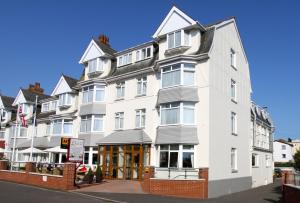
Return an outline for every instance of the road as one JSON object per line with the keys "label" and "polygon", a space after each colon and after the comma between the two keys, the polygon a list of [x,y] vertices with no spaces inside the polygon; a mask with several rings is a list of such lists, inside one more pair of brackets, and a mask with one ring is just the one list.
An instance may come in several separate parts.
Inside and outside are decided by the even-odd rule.
{"label": "road", "polygon": [[68,203],[80,203],[84,202],[95,203],[104,203],[109,202],[122,203],[141,203],[139,202],[148,203],[179,203],[183,202],[190,203],[253,203],[280,203],[281,199],[280,182],[278,181],[273,184],[225,196],[217,198],[199,201],[199,200],[166,197],[144,194],[97,193],[87,192],[82,193],[51,190],[30,186],[0,181],[0,198],[1,202],[20,203],[33,203],[37,202],[50,203],[61,203],[59,202]]}

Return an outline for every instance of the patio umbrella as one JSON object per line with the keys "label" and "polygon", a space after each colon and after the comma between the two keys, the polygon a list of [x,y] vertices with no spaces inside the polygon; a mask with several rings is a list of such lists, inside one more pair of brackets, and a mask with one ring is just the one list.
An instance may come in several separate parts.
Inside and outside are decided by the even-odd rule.
{"label": "patio umbrella", "polygon": [[46,150],[43,151],[45,152],[60,153],[67,153],[67,149],[61,149],[60,146],[56,146],[56,147],[46,149]]}
{"label": "patio umbrella", "polygon": [[[34,148],[33,147],[32,152],[36,154],[40,154],[47,153],[43,151],[36,148]],[[31,152],[31,148],[26,148],[28,149],[20,150],[19,149],[18,153],[24,153],[22,154],[30,153]]]}

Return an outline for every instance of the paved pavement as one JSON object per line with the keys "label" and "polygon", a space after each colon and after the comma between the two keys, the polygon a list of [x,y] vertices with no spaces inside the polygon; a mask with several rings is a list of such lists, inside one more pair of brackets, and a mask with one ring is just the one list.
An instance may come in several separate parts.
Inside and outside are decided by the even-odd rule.
{"label": "paved pavement", "polygon": [[280,183],[278,180],[276,183],[242,192],[229,195],[213,199],[203,200],[186,199],[169,197],[158,196],[146,194],[137,194],[115,193],[89,192],[68,192],[44,189],[35,187],[0,181],[0,198],[1,202],[20,203],[33,203],[37,202],[50,203],[61,203],[59,202],[68,203],[77,203],[81,202],[98,203],[110,202],[121,203],[154,203],[180,203],[184,202],[189,203],[257,203],[281,203],[281,198]]}

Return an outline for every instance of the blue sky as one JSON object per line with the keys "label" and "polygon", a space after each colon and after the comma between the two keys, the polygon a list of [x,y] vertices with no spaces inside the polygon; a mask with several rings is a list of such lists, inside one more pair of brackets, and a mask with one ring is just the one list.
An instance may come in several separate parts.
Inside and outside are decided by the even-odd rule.
{"label": "blue sky", "polygon": [[51,93],[62,73],[79,78],[83,68],[77,63],[92,37],[97,37],[101,32],[109,36],[111,46],[117,50],[121,50],[150,40],[152,35],[174,4],[194,19],[203,24],[207,24],[231,16],[236,17],[241,37],[249,60],[252,83],[254,101],[262,106],[267,106],[271,113],[276,126],[275,138],[283,137],[300,138],[300,93],[299,89],[300,85],[300,29],[299,24],[300,14],[299,10],[300,4],[296,1],[283,1],[259,0],[255,1],[219,0],[206,1],[178,0],[169,1],[165,0],[137,1],[94,1],[90,0],[80,1],[64,1],[60,0],[44,1],[9,1],[1,0],[0,5],[0,57],[1,81],[0,87],[2,94],[16,96],[19,87],[27,87],[29,83],[41,82],[47,93]]}

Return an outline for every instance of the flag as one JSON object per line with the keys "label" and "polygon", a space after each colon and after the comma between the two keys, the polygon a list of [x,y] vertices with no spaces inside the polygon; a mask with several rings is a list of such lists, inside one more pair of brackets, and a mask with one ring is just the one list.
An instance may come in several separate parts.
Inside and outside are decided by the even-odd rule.
{"label": "flag", "polygon": [[22,109],[22,106],[19,106],[19,111],[18,109],[19,117],[21,118],[19,118],[21,122],[22,127],[27,127],[27,123],[25,118],[25,114],[24,116]]}

